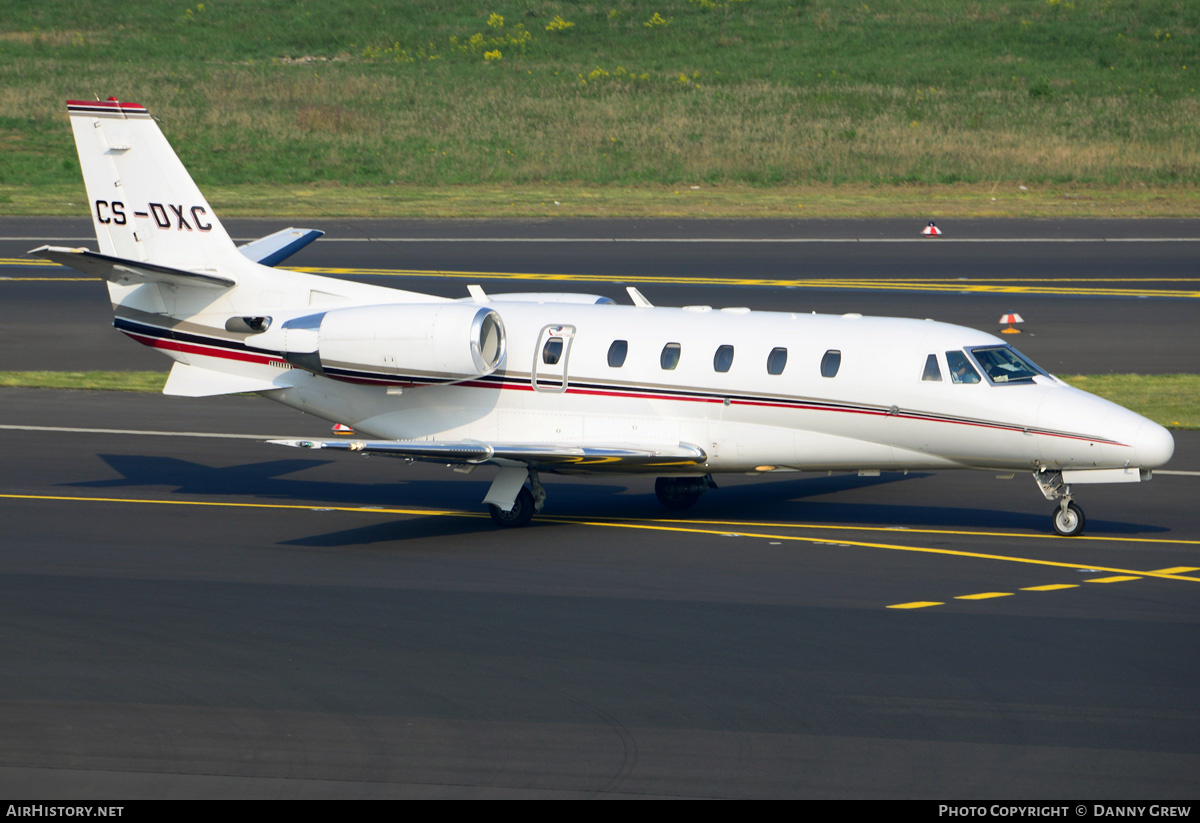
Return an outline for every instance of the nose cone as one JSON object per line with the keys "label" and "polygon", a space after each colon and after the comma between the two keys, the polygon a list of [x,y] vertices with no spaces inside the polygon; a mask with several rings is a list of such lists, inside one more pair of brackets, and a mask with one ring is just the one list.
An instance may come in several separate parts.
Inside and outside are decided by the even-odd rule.
{"label": "nose cone", "polygon": [[1135,464],[1140,468],[1154,469],[1166,464],[1172,456],[1174,451],[1174,441],[1168,430],[1154,422],[1146,421],[1138,430],[1135,441]]}

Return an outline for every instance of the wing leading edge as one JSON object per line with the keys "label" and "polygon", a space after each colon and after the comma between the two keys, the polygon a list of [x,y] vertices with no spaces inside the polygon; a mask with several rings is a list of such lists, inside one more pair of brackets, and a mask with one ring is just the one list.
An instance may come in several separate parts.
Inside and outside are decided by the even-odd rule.
{"label": "wing leading edge", "polygon": [[676,469],[702,466],[707,460],[707,454],[697,446],[681,443],[674,446],[654,446],[611,444],[580,446],[564,444],[490,443],[476,441],[366,441],[272,440],[271,444],[310,449],[327,449],[442,463],[475,464],[490,463],[503,466],[527,466],[559,472],[583,471],[592,472],[610,470],[624,472],[641,470]]}

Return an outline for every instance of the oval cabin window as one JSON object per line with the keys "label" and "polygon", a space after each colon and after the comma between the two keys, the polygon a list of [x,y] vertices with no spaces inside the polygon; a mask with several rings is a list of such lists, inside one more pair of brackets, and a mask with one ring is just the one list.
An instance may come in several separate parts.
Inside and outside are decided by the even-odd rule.
{"label": "oval cabin window", "polygon": [[563,349],[563,338],[551,337],[546,342],[543,348],[542,355],[543,362],[548,365],[553,365],[558,363],[562,355]]}
{"label": "oval cabin window", "polygon": [[831,378],[836,376],[840,368],[841,358],[841,354],[840,350],[829,350],[824,355],[821,361],[821,375],[827,378]]}
{"label": "oval cabin window", "polygon": [[778,347],[772,350],[767,359],[767,370],[769,374],[774,375],[782,374],[786,366],[788,352],[786,348]]}
{"label": "oval cabin window", "polygon": [[664,347],[660,356],[660,365],[663,370],[674,370],[679,363],[681,347],[679,343],[668,343]]}
{"label": "oval cabin window", "polygon": [[625,340],[614,340],[610,346],[607,358],[608,365],[613,368],[618,368],[624,365],[628,351],[628,342]]}
{"label": "oval cabin window", "polygon": [[715,372],[722,373],[727,373],[730,369],[732,365],[734,357],[734,347],[730,345],[722,345],[716,351],[714,355],[713,367]]}

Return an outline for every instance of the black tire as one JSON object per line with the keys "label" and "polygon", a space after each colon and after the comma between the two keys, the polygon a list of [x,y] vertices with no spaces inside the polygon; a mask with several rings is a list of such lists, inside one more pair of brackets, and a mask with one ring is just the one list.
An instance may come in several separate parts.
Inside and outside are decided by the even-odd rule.
{"label": "black tire", "polygon": [[674,478],[660,477],[656,479],[655,492],[660,503],[668,509],[681,510],[689,508],[695,504],[701,495],[703,488],[691,478]]}
{"label": "black tire", "polygon": [[511,511],[505,512],[495,505],[489,505],[491,518],[497,526],[508,528],[520,527],[526,525],[534,515],[534,502],[532,494],[528,488],[523,486],[518,494]]}
{"label": "black tire", "polygon": [[1081,508],[1072,502],[1067,505],[1065,510],[1060,507],[1055,509],[1052,513],[1052,521],[1055,532],[1062,536],[1074,536],[1082,533],[1085,523],[1085,517]]}

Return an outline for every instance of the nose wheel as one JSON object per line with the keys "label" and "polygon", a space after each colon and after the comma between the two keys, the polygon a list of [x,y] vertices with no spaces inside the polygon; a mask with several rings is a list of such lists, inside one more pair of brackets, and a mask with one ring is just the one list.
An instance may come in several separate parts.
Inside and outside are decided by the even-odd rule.
{"label": "nose wheel", "polygon": [[1052,514],[1052,521],[1055,532],[1062,536],[1074,536],[1082,533],[1085,523],[1085,517],[1082,509],[1075,503],[1064,499]]}
{"label": "nose wheel", "polygon": [[1076,536],[1084,530],[1085,517],[1082,509],[1072,501],[1071,486],[1063,481],[1062,471],[1041,469],[1033,475],[1046,499],[1057,501],[1057,507],[1052,513],[1052,524],[1055,532],[1062,536]]}

